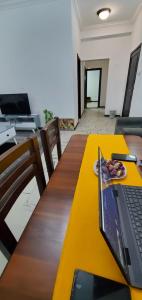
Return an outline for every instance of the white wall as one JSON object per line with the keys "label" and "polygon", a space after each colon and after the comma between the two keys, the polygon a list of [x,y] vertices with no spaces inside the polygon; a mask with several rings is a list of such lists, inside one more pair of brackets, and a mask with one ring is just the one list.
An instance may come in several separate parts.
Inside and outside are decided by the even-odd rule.
{"label": "white wall", "polygon": [[142,8],[141,8],[133,25],[132,38],[132,50],[134,50],[142,41]]}
{"label": "white wall", "polygon": [[99,39],[83,40],[81,44],[81,54],[82,60],[109,59],[108,82],[107,93],[106,103],[105,114],[109,114],[109,110],[116,110],[117,114],[121,114],[123,105],[126,83],[128,68],[130,52],[131,44],[131,35],[127,36],[119,37],[105,38]]}
{"label": "white wall", "polygon": [[133,25],[128,22],[123,22],[122,24],[114,23],[107,23],[107,26],[105,23],[94,25],[96,26],[89,26],[84,29],[81,33],[81,38],[82,40],[88,38],[88,39],[93,38],[95,37],[96,39],[99,38],[99,39],[101,38],[119,35],[119,36],[131,34],[133,26]]}
{"label": "white wall", "polygon": [[32,113],[40,113],[41,117],[43,117],[43,109],[47,108],[60,117],[71,118],[75,118],[75,115],[73,81],[73,56],[72,35],[70,1],[68,0],[56,0],[45,3],[44,1],[39,4],[5,10],[0,11],[0,93],[5,93],[28,92],[31,106]]}
{"label": "white wall", "polygon": [[[142,49],[139,62],[138,67],[135,84],[133,94],[131,105],[130,114],[130,116],[135,117],[142,117]],[[138,47],[139,44],[142,43],[142,7],[134,23],[132,37],[132,50],[133,50]]]}

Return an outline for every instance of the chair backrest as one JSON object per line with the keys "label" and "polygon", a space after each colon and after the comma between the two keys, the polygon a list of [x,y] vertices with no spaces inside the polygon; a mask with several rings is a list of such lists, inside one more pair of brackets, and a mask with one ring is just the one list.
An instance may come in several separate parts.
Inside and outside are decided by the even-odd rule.
{"label": "chair backrest", "polygon": [[52,152],[55,145],[57,146],[58,161],[60,159],[61,155],[61,141],[60,136],[59,121],[59,117],[58,119],[57,117],[50,121],[49,121],[47,125],[43,128],[40,130],[42,144],[45,157],[46,164],[48,172],[49,177],[49,179],[54,171],[54,165],[52,156]]}
{"label": "chair backrest", "polygon": [[5,222],[5,219],[8,213],[16,201],[18,197],[30,181],[35,175],[38,186],[40,194],[45,190],[46,184],[41,160],[38,142],[36,135],[26,141],[13,147],[0,156],[0,240],[3,245],[5,250],[4,253],[8,258],[13,252],[16,246],[17,242],[10,230]]}

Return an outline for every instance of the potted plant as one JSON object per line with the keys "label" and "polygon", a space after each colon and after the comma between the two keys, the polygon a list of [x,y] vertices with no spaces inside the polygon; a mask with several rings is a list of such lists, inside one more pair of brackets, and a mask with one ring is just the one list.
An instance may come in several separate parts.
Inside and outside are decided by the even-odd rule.
{"label": "potted plant", "polygon": [[54,117],[53,112],[49,111],[46,109],[42,112],[44,112],[45,124],[49,123],[47,122],[53,119]]}

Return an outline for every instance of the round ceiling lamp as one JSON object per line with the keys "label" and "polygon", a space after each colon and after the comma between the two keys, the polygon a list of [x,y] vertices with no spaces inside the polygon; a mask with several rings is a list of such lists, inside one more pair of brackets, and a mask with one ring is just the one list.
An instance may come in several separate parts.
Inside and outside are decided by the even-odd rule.
{"label": "round ceiling lamp", "polygon": [[99,10],[98,9],[97,14],[101,20],[106,20],[109,16],[111,12],[111,9],[109,8],[103,8]]}

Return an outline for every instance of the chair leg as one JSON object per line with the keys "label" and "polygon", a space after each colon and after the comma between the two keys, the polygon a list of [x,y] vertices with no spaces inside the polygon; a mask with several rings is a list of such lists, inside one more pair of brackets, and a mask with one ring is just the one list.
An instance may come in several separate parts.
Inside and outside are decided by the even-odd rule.
{"label": "chair leg", "polygon": [[2,242],[4,246],[11,255],[14,251],[16,247],[17,243],[17,242],[15,238],[8,227],[6,223],[4,222],[5,223],[0,223],[0,236],[1,242]]}

